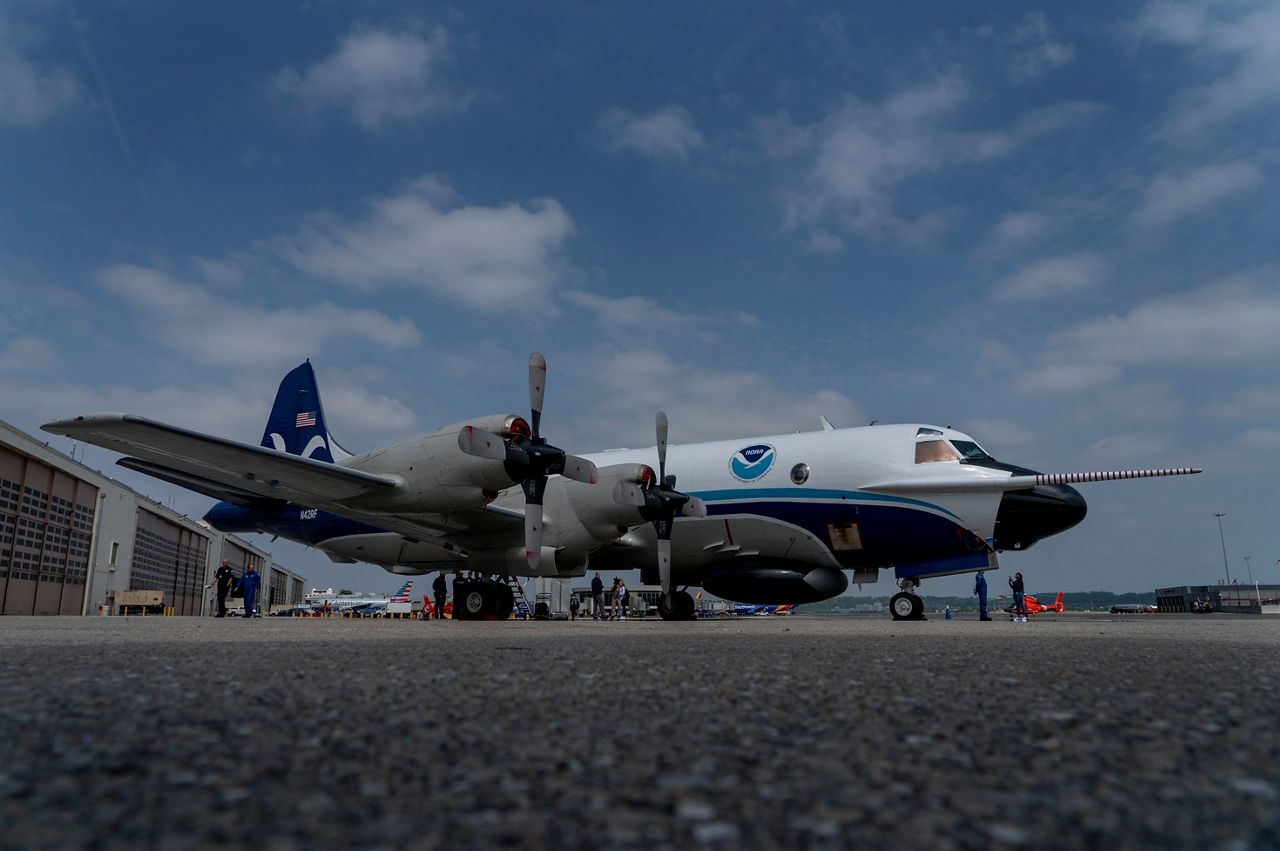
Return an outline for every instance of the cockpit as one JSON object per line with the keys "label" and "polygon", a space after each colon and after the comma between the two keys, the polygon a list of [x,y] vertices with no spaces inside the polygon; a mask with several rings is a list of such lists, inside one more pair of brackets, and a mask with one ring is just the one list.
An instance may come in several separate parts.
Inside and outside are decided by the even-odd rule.
{"label": "cockpit", "polygon": [[995,460],[974,441],[955,433],[948,436],[938,429],[927,427],[920,427],[916,434],[915,459],[916,464],[950,461],[956,461],[964,463]]}

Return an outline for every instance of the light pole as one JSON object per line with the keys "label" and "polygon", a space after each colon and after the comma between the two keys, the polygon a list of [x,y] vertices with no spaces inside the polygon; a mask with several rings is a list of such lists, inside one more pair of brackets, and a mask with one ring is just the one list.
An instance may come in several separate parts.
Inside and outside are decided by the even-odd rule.
{"label": "light pole", "polygon": [[1223,531],[1222,520],[1226,513],[1214,513],[1213,516],[1217,517],[1220,530],[1220,538],[1222,545],[1222,549],[1224,561],[1224,571],[1226,575],[1228,586],[1231,582],[1225,547],[1225,539]]}

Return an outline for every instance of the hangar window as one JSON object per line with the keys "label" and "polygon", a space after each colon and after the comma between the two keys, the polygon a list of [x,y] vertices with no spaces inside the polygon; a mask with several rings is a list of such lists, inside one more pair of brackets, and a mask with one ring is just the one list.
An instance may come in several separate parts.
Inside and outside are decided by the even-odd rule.
{"label": "hangar window", "polygon": [[924,440],[916,443],[915,452],[915,463],[923,463],[960,460],[960,454],[947,442],[943,440]]}

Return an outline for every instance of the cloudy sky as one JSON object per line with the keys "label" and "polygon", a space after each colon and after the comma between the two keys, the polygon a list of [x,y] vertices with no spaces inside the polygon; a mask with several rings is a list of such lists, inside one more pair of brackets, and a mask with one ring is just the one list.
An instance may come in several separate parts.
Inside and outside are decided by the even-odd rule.
{"label": "cloudy sky", "polygon": [[[1280,582],[1273,482],[1280,468],[1279,277],[1280,5],[1242,2],[1085,3],[1036,11],[1025,4],[862,4],[632,4],[214,3],[17,1],[0,5],[0,417],[31,432],[49,418],[125,410],[256,443],[279,376],[307,357],[316,365],[332,430],[351,448],[370,448],[476,414],[524,410],[527,353],[540,349],[551,363],[545,429],[570,451],[650,444],[653,411],[668,411],[675,443],[815,428],[821,413],[839,425],[921,420],[968,430],[998,458],[1047,471],[1200,465],[1201,477],[1085,486],[1091,514],[1080,528],[1004,560],[1037,590],[1138,590],[1223,577],[1216,512],[1224,512],[1230,572]],[[272,551],[317,583],[383,589],[398,584],[375,568],[342,568],[280,541]],[[118,477],[196,516],[210,503],[115,468]],[[927,583],[925,591],[963,592],[967,578]],[[110,468],[115,456],[91,447],[87,463]]]}

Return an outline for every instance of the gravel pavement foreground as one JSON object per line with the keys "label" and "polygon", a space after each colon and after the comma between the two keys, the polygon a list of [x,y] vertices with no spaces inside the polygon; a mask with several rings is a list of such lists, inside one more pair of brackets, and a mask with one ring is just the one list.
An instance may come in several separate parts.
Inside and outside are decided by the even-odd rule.
{"label": "gravel pavement foreground", "polygon": [[128,618],[1,618],[0,624],[0,846],[6,849],[119,848],[930,848],[1177,848],[1280,849],[1280,617],[1065,615],[1031,624],[962,620],[896,624],[886,619],[803,616],[690,623],[488,623]]}

